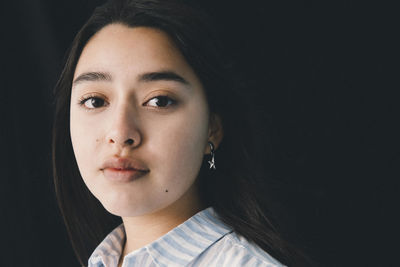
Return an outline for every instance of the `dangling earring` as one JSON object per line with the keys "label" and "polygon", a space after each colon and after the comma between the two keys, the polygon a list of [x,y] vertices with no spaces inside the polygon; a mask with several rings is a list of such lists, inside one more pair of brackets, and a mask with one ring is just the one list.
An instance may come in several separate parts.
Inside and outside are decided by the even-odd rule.
{"label": "dangling earring", "polygon": [[213,143],[209,141],[208,144],[210,145],[211,157],[211,161],[208,161],[208,162],[210,165],[210,169],[213,168],[215,170],[216,169],[215,162],[214,144]]}

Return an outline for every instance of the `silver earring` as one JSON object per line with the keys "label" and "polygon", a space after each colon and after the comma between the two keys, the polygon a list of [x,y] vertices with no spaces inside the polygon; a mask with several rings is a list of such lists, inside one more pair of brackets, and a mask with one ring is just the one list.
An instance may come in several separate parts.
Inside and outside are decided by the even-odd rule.
{"label": "silver earring", "polygon": [[211,157],[211,161],[208,161],[208,162],[210,165],[210,169],[213,168],[215,170],[216,169],[215,162],[214,144],[212,142],[208,142],[209,146],[210,144]]}

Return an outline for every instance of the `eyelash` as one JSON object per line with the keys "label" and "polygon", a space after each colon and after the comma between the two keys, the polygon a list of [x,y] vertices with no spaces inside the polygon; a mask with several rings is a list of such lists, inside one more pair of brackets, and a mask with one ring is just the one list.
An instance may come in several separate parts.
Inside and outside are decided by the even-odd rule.
{"label": "eyelash", "polygon": [[[92,111],[103,107],[105,106],[103,106],[96,108],[89,108],[85,107],[85,102],[91,99],[99,99],[105,102],[106,102],[103,98],[96,95],[87,95],[89,96],[85,96],[79,99],[78,104],[79,105],[86,109],[88,111]],[[166,109],[177,104],[177,101],[173,99],[167,95],[157,95],[148,100],[145,104],[149,102],[154,99],[159,98],[166,98],[169,103],[170,101],[170,104],[165,107],[155,107],[153,108],[162,109]]]}

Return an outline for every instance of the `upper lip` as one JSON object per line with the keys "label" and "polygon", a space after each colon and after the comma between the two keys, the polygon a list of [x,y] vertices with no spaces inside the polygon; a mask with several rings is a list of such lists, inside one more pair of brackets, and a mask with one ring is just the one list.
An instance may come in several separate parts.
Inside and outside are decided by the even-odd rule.
{"label": "upper lip", "polygon": [[132,169],[140,171],[149,171],[146,167],[141,161],[128,158],[114,157],[105,161],[101,168],[101,170],[108,169],[106,168],[123,169]]}

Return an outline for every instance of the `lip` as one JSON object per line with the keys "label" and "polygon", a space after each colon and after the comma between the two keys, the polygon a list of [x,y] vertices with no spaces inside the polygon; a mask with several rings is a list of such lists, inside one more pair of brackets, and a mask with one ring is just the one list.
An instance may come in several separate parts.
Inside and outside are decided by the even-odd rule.
{"label": "lip", "polygon": [[137,160],[125,158],[120,158],[114,157],[104,162],[100,170],[102,171],[105,177],[113,181],[120,182],[129,182],[138,179],[147,174],[150,170],[141,162]]}
{"label": "lip", "polygon": [[101,170],[108,169],[106,168],[115,169],[134,169],[140,171],[149,171],[148,169],[143,162],[140,161],[135,159],[118,157],[112,157],[104,162],[101,168]]}
{"label": "lip", "polygon": [[133,169],[123,169],[107,168],[103,170],[103,172],[104,176],[109,179],[113,181],[120,182],[130,182],[136,180],[140,178],[148,173],[148,171],[141,171]]}

